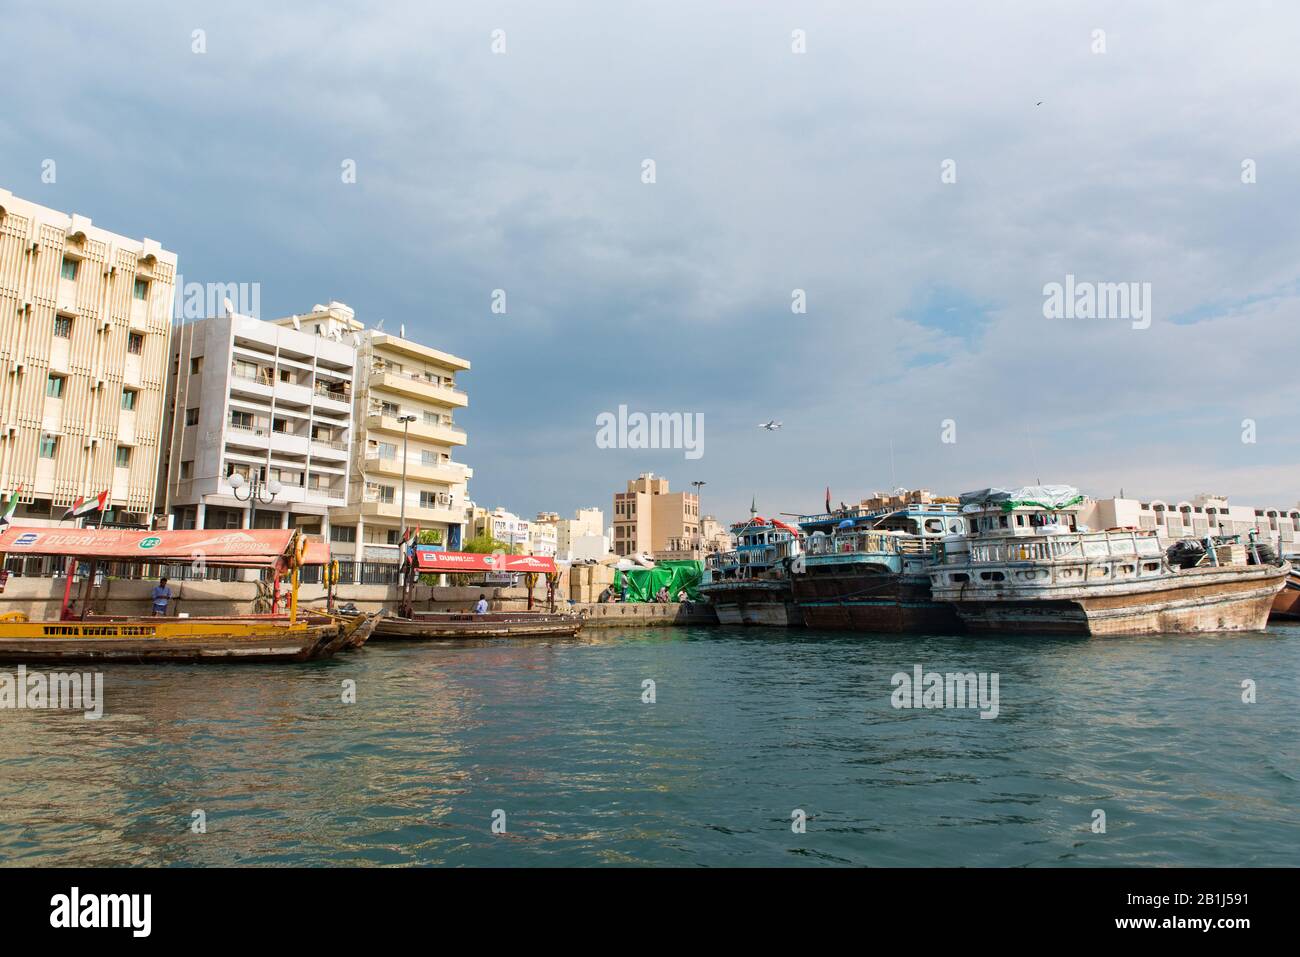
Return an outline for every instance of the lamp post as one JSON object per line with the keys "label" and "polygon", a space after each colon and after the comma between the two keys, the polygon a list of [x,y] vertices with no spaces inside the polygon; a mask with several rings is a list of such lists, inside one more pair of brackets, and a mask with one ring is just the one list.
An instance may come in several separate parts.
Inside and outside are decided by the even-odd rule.
{"label": "lamp post", "polygon": [[399,416],[398,421],[403,424],[404,430],[402,460],[401,495],[399,526],[398,534],[399,540],[405,531],[407,460],[409,429],[409,424],[417,419],[413,413],[407,415]]}
{"label": "lamp post", "polygon": [[265,483],[260,477],[255,477],[247,481],[247,493],[241,496],[240,489],[244,487],[246,481],[240,472],[234,472],[228,478],[234,497],[240,502],[248,502],[250,506],[249,529],[256,529],[255,520],[256,508],[258,503],[269,505],[282,490],[281,484],[275,479]]}
{"label": "lamp post", "polygon": [[696,537],[697,547],[703,551],[702,528],[701,522],[702,518],[702,510],[699,506],[702,487],[707,484],[705,481],[697,480],[690,483],[695,489],[695,493],[697,498],[697,513],[696,518],[697,530]]}

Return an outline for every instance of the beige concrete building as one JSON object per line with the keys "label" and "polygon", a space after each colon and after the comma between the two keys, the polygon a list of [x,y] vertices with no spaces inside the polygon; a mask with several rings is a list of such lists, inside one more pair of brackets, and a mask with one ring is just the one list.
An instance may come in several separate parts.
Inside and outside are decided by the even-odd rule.
{"label": "beige concrete building", "polygon": [[[351,468],[346,506],[330,511],[331,543],[336,557],[372,562],[397,562],[403,510],[402,485],[405,474],[405,524],[438,533],[443,544],[454,551],[465,541],[467,484],[473,470],[452,458],[468,442],[466,433],[455,425],[454,413],[468,405],[468,395],[457,386],[457,375],[470,370],[470,361],[390,333],[356,324],[357,358]],[[332,312],[352,311],[338,302],[289,319],[307,331]]]}
{"label": "beige concrete building", "polygon": [[29,524],[58,520],[64,508],[78,498],[110,490],[109,520],[148,525],[154,515],[176,256],[151,239],[133,240],[98,227],[84,216],[56,211],[18,198],[0,188],[0,494],[22,487],[17,517]]}
{"label": "beige concrete building", "polygon": [[620,555],[640,554],[667,550],[670,540],[695,539],[700,534],[698,495],[684,492],[670,493],[668,479],[643,472],[637,479],[628,481],[626,491],[614,494],[614,553]]}

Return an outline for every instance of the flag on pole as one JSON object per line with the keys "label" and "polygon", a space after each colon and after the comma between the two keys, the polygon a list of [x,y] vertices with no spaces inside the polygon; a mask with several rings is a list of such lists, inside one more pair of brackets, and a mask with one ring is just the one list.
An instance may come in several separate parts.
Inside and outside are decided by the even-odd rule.
{"label": "flag on pole", "polygon": [[825,492],[825,510],[828,514],[832,511],[831,500],[831,493],[828,485]]}
{"label": "flag on pole", "polygon": [[21,491],[22,485],[19,485],[13,492],[0,515],[0,529],[10,524],[18,503],[18,497]]}
{"label": "flag on pole", "polygon": [[103,511],[107,504],[109,495],[109,489],[92,498],[79,497],[73,504],[61,517],[60,522],[71,518],[84,516],[96,511]]}

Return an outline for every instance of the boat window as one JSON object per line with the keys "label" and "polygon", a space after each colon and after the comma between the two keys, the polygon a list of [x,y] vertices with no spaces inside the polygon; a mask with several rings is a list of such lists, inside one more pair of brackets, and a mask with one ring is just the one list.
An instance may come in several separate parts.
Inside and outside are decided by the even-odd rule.
{"label": "boat window", "polygon": [[1017,515],[1017,525],[1023,527],[1025,523],[1024,519],[1024,515]]}
{"label": "boat window", "polygon": [[1009,528],[1009,524],[1008,517],[1004,515],[999,516],[999,523],[1001,528]]}
{"label": "boat window", "polygon": [[998,582],[1005,580],[1005,575],[999,571],[994,571],[992,572],[980,572],[981,580]]}
{"label": "boat window", "polygon": [[962,573],[955,573],[950,575],[950,582],[955,583],[965,583],[969,581],[969,575]]}
{"label": "boat window", "polygon": [[943,532],[944,524],[942,519],[928,519],[925,523],[926,532],[938,533]]}

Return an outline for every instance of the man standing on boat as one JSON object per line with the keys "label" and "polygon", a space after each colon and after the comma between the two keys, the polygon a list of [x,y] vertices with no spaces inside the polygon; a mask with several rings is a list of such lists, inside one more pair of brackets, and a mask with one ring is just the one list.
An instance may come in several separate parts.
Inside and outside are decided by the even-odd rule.
{"label": "man standing on boat", "polygon": [[475,606],[475,613],[480,615],[488,613],[488,603],[485,594],[481,594]]}
{"label": "man standing on boat", "polygon": [[159,583],[152,591],[152,610],[153,616],[166,616],[169,604],[173,597],[167,586],[168,578],[164,576],[160,579]]}

